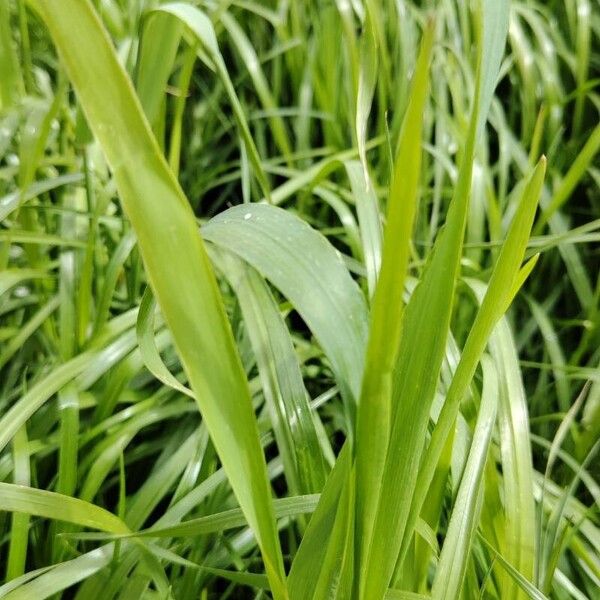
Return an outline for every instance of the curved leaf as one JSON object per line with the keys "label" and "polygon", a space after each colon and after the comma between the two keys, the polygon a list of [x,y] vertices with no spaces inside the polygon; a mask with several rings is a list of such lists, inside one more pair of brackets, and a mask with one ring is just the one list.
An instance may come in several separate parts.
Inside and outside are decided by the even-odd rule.
{"label": "curved leaf", "polygon": [[86,527],[98,529],[102,531],[119,534],[129,534],[129,528],[116,516],[104,509],[79,499],[48,491],[24,486],[0,482],[0,510],[24,513],[45,518],[69,522]]}
{"label": "curved leaf", "polygon": [[353,398],[357,400],[362,374],[367,328],[367,307],[362,293],[350,276],[339,254],[324,237],[299,218],[279,208],[263,204],[254,204],[249,206],[236,206],[218,215],[201,228],[204,238],[238,255],[255,268],[287,297],[310,328],[326,354],[340,383]]}

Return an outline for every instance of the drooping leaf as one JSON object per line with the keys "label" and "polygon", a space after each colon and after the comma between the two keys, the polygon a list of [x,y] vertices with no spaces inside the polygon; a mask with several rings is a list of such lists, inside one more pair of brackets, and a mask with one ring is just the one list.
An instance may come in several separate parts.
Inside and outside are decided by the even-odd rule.
{"label": "drooping leaf", "polygon": [[351,397],[358,398],[367,330],[367,312],[365,300],[339,255],[323,236],[294,215],[281,209],[263,204],[248,206],[237,206],[225,211],[214,218],[202,228],[202,234],[208,240],[236,254],[248,262],[287,297],[310,328],[329,359],[341,385],[345,387]]}

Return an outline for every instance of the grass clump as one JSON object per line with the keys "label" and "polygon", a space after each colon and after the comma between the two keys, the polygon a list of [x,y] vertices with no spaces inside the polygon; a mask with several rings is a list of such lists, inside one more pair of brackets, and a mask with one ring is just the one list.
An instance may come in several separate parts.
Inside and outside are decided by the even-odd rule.
{"label": "grass clump", "polygon": [[0,598],[270,598],[291,600],[414,598],[594,598],[600,583],[598,500],[600,284],[598,277],[598,81],[600,13],[589,0],[436,2],[342,1],[201,2],[17,0],[0,4],[0,453]]}

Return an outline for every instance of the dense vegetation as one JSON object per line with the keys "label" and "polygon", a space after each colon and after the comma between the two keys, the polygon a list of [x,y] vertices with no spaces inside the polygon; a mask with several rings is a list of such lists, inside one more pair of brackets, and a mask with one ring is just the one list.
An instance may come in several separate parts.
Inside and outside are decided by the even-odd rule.
{"label": "dense vegetation", "polygon": [[421,0],[203,0],[162,3],[156,0],[2,0],[0,9],[0,597],[10,599],[267,598],[299,600],[407,598],[597,598],[600,585],[600,253],[600,94],[600,9],[596,0]]}

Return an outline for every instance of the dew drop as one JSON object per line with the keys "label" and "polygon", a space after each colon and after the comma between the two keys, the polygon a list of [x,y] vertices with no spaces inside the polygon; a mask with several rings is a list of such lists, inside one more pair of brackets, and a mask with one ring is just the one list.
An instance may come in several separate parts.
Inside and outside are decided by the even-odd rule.
{"label": "dew drop", "polygon": [[249,212],[244,215],[244,220],[248,220],[252,217],[252,213]]}

